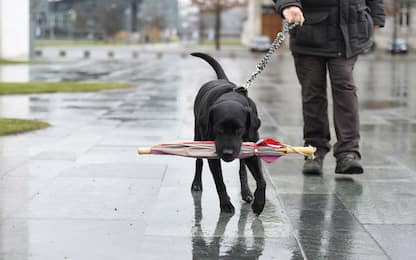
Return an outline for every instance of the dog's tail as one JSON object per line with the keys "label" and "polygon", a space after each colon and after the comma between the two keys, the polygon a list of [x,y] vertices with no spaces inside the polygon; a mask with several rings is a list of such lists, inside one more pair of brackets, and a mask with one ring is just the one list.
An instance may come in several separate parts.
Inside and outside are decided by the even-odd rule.
{"label": "dog's tail", "polygon": [[196,53],[191,53],[192,56],[198,57],[204,60],[212,66],[215,71],[217,75],[218,79],[223,79],[228,80],[228,79],[222,67],[221,66],[214,58],[207,54],[203,53],[195,52]]}

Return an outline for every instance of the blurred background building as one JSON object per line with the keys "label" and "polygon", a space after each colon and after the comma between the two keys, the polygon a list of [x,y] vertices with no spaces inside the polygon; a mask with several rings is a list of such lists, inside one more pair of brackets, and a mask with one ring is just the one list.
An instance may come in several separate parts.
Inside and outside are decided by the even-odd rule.
{"label": "blurred background building", "polygon": [[[198,43],[213,41],[238,45],[248,45],[254,37],[266,34],[272,41],[281,29],[281,18],[276,14],[272,0],[0,0],[0,57],[17,58],[23,59],[28,57],[27,50],[31,45],[33,51],[35,40],[90,40],[135,43],[183,41]],[[376,41],[379,49],[401,52],[405,50],[410,50],[416,46],[416,20],[414,16],[416,12],[416,0],[385,0],[387,19],[385,28],[376,34]]]}
{"label": "blurred background building", "polygon": [[249,44],[250,40],[256,36],[263,35],[267,35],[271,40],[275,38],[277,33],[281,30],[282,21],[279,15],[276,13],[273,2],[270,0],[249,0],[247,12],[248,16],[247,20],[245,24],[241,39],[244,44]]}
{"label": "blurred background building", "polygon": [[[238,40],[247,45],[253,37],[260,35],[267,35],[272,40],[281,28],[281,18],[276,14],[272,0],[200,0],[31,0],[32,20],[36,27],[32,29],[37,39],[89,39],[122,40],[134,42],[174,41],[179,39],[196,41],[213,40],[215,36],[216,16],[214,5],[221,2],[222,9],[220,13],[221,26],[220,31],[222,38]],[[381,46],[386,48],[396,40],[392,38],[404,39],[409,45],[414,45],[414,28],[416,23],[411,14],[415,12],[415,6],[416,0],[385,0],[388,17],[385,31],[381,30],[378,40]]]}
{"label": "blurred background building", "polygon": [[79,39],[134,40],[138,41],[168,39],[177,36],[179,23],[178,0],[32,0],[32,16],[35,23],[35,34],[36,38],[47,39]]}
{"label": "blurred background building", "polygon": [[29,59],[29,0],[0,0],[0,58],[6,59],[25,60]]}
{"label": "blurred background building", "polygon": [[177,0],[143,0],[142,3],[141,10],[138,14],[136,21],[140,26],[140,32],[143,36],[146,41],[157,41],[161,40],[165,41],[176,40],[178,36],[179,30],[179,9]]}
{"label": "blurred background building", "polygon": [[376,39],[382,49],[386,49],[394,53],[407,53],[407,51],[416,48],[416,20],[415,16],[416,12],[416,0],[385,0],[385,8],[387,16],[385,28],[377,33],[377,38]]}

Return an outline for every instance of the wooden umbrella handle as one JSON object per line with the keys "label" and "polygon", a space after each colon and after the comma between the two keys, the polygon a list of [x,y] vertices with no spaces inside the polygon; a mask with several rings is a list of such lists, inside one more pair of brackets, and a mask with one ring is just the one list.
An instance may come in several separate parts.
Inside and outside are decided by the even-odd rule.
{"label": "wooden umbrella handle", "polygon": [[151,147],[143,147],[138,149],[138,154],[143,155],[147,154],[151,154],[152,152]]}
{"label": "wooden umbrella handle", "polygon": [[287,147],[277,148],[276,151],[281,152],[288,154],[298,153],[301,154],[308,156],[312,156],[316,151],[316,148],[311,146],[305,147],[301,147],[285,146]]}

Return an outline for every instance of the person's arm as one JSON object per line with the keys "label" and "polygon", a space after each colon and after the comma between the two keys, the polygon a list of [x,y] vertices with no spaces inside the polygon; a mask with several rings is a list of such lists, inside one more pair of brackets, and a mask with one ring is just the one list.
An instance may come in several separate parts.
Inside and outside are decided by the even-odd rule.
{"label": "person's arm", "polygon": [[281,15],[280,16],[285,19],[290,23],[298,22],[302,24],[303,24],[304,20],[304,19],[301,2],[300,0],[273,0],[275,3],[277,12]]}
{"label": "person's arm", "polygon": [[375,28],[380,27],[384,27],[385,21],[385,16],[384,5],[383,0],[366,0],[366,3],[367,5],[370,9],[371,15],[373,19]]}

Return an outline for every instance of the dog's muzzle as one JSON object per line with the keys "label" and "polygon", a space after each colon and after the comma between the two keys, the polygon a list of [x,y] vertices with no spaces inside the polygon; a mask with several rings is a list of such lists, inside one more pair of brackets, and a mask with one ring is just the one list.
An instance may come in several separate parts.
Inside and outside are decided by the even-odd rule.
{"label": "dog's muzzle", "polygon": [[221,158],[222,159],[226,162],[230,162],[234,160],[235,158],[233,151],[234,150],[228,149],[224,149],[222,153]]}

